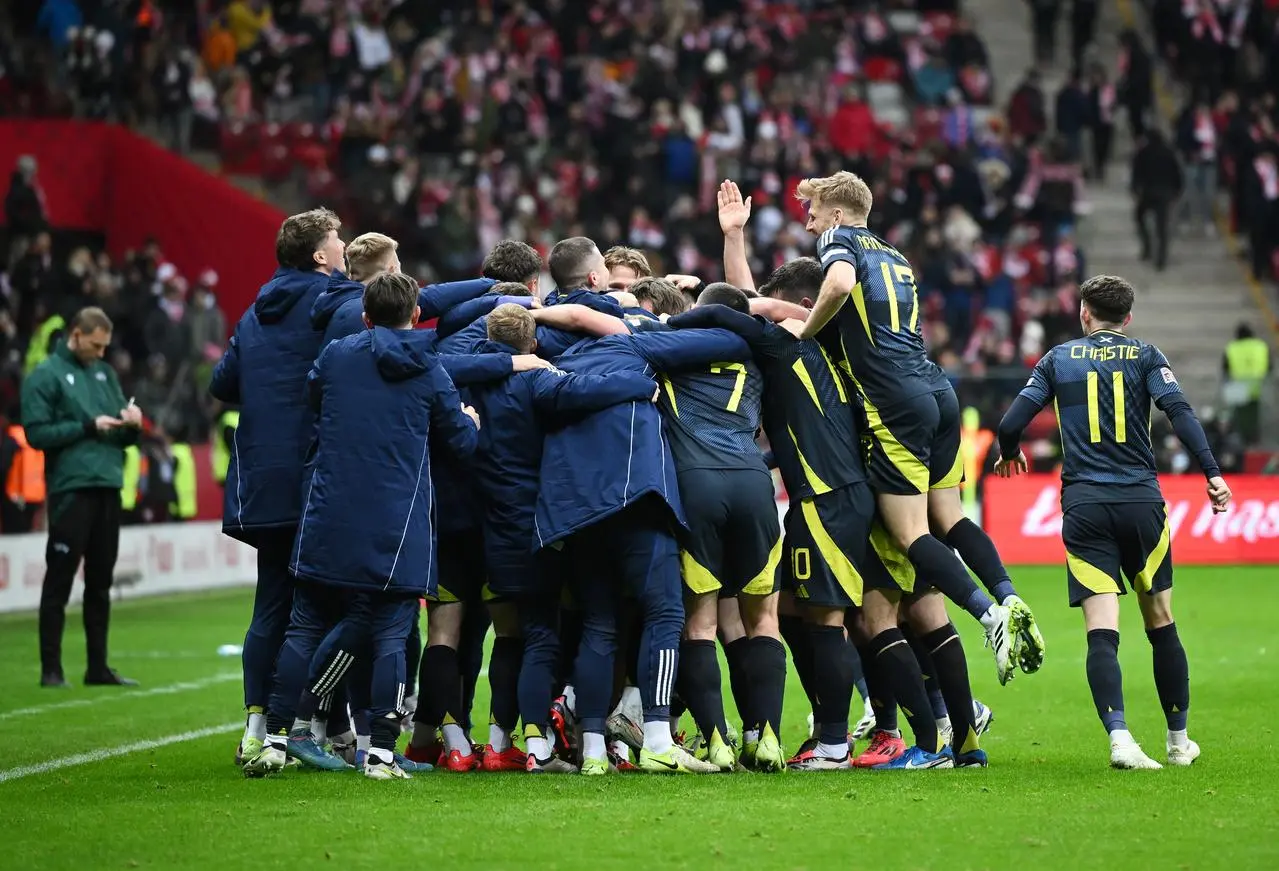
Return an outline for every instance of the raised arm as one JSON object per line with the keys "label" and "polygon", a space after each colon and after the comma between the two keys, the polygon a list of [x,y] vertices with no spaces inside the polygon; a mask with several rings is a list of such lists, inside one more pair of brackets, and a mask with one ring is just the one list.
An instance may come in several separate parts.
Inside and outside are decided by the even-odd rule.
{"label": "raised arm", "polygon": [[747,255],[744,228],[749,219],[751,211],[751,197],[743,199],[736,183],[730,180],[726,180],[721,183],[718,193],[718,210],[720,226],[724,236],[724,258],[725,281],[739,288],[755,290],[755,283],[751,274]]}

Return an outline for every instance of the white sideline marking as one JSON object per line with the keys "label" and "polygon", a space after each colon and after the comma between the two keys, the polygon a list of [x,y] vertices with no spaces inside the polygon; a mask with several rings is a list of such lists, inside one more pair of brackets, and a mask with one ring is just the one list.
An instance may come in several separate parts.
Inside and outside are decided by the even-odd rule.
{"label": "white sideline marking", "polygon": [[190,731],[155,739],[142,741],[110,748],[105,748],[25,766],[0,771],[0,783],[33,775],[43,774],[65,768],[87,764],[137,752],[152,750],[174,744],[200,739],[241,729],[244,724],[239,721]]}
{"label": "white sideline marking", "polygon": [[173,694],[202,689],[218,684],[242,680],[242,671],[219,673],[207,678],[133,691],[121,688],[117,693],[98,695],[89,698],[75,699],[0,712],[0,721],[31,715],[40,715],[60,710],[93,705],[109,701],[129,701],[147,697]]}

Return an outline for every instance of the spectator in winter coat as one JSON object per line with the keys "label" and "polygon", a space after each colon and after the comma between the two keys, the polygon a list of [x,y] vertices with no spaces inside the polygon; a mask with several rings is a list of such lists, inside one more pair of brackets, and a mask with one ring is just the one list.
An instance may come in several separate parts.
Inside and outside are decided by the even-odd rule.
{"label": "spectator in winter coat", "polygon": [[476,449],[480,418],[462,403],[456,388],[429,347],[429,336],[413,329],[420,314],[417,280],[399,273],[383,273],[370,282],[362,300],[368,329],[326,346],[307,379],[312,407],[319,417],[309,457],[304,524],[299,527],[291,565],[299,580],[288,632],[280,657],[268,721],[270,736],[259,767],[266,770],[283,767],[286,752],[325,768],[345,765],[317,746],[308,724],[320,701],[342,679],[355,651],[372,650],[371,745],[363,773],[379,781],[409,776],[393,751],[399,734],[399,708],[406,676],[405,647],[421,596],[434,594],[436,582],[436,510],[429,449],[432,441],[446,444],[457,460],[466,460]]}
{"label": "spectator in winter coat", "polygon": [[1090,111],[1089,98],[1085,91],[1078,71],[1072,71],[1070,77],[1057,94],[1055,104],[1055,121],[1056,129],[1066,142],[1072,159],[1082,160],[1082,137],[1084,129],[1088,126]]}
{"label": "spectator in winter coat", "polygon": [[[1131,190],[1136,203],[1135,218],[1142,249],[1142,260],[1153,260],[1156,270],[1165,268],[1167,257],[1168,220],[1171,207],[1183,190],[1182,170],[1176,154],[1160,131],[1152,129],[1147,131],[1144,141],[1133,157],[1131,173]],[[1153,219],[1155,235],[1153,249],[1147,219]]]}

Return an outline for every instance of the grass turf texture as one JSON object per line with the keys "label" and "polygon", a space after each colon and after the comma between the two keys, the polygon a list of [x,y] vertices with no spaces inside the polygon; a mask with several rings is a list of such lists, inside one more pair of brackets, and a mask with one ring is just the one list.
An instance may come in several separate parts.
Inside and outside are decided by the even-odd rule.
{"label": "grass turf texture", "polygon": [[[1045,668],[1000,688],[975,622],[960,619],[976,695],[995,709],[998,721],[983,742],[993,761],[988,771],[803,773],[670,778],[636,775],[597,778],[431,773],[406,782],[373,783],[354,773],[329,775],[292,770],[269,780],[246,781],[232,764],[237,729],[17,778],[15,768],[231,724],[241,705],[238,659],[216,656],[220,643],[239,643],[251,604],[246,590],[127,602],[115,608],[112,664],[144,683],[140,691],[79,686],[84,644],[77,615],[69,619],[65,657],[73,690],[39,690],[34,615],[0,617],[0,747],[0,798],[5,834],[4,868],[298,868],[328,861],[345,869],[428,863],[451,868],[831,868],[863,863],[878,868],[1231,868],[1279,868],[1279,842],[1270,836],[1279,804],[1268,748],[1273,739],[1270,701],[1279,696],[1279,674],[1267,663],[1279,593],[1273,569],[1180,569],[1175,603],[1192,675],[1191,731],[1205,753],[1192,769],[1118,773],[1107,769],[1107,746],[1085,683],[1082,617],[1065,606],[1061,569],[1027,569],[1013,573],[1040,620],[1049,647]],[[1153,757],[1164,760],[1164,725],[1153,688],[1149,650],[1132,597],[1124,603],[1121,650],[1130,728]],[[803,738],[806,704],[793,674],[787,696],[787,750]],[[487,710],[487,683],[481,678],[477,715]]]}

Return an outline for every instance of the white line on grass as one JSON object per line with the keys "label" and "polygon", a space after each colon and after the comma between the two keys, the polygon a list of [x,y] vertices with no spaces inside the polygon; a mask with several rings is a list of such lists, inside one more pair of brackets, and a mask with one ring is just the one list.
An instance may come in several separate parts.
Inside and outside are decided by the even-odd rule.
{"label": "white line on grass", "polygon": [[131,701],[147,697],[167,695],[203,689],[218,684],[241,680],[243,675],[240,671],[219,673],[207,678],[133,691],[122,689],[109,694],[96,695],[90,698],[74,699],[0,712],[0,721],[26,716],[44,714],[60,710],[93,705],[109,701]]}
{"label": "white line on grass", "polygon": [[243,724],[239,721],[190,731],[155,739],[142,741],[110,748],[105,748],[25,766],[0,771],[0,783],[33,775],[43,774],[65,768],[87,764],[133,753],[152,750],[174,744],[186,742],[242,729]]}

